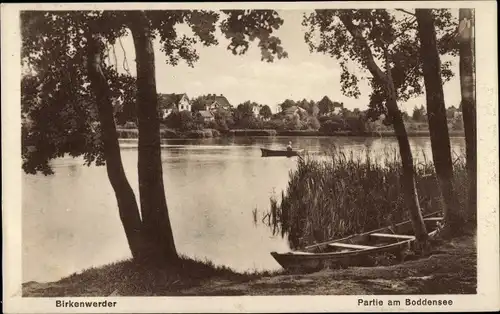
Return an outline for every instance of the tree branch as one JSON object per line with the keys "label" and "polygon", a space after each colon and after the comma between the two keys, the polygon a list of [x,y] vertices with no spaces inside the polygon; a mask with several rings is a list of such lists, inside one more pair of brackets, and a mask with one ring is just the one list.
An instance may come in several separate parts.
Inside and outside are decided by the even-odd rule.
{"label": "tree branch", "polygon": [[417,19],[416,18],[412,20],[414,21],[406,22],[406,24],[404,28],[403,26],[399,33],[395,36],[396,38],[402,35],[416,23]]}
{"label": "tree branch", "polygon": [[384,44],[383,50],[384,52],[384,57],[386,65],[386,74],[389,81],[392,81],[392,76],[390,64],[391,60],[388,50],[387,45]]}
{"label": "tree branch", "polygon": [[404,12],[404,13],[414,16],[416,16],[415,13],[413,13],[404,9],[396,9],[396,11]]}
{"label": "tree branch", "polygon": [[371,74],[376,78],[383,81],[387,81],[387,77],[384,73],[375,62],[373,54],[369,46],[367,40],[363,36],[360,31],[353,23],[351,18],[347,15],[341,14],[339,17],[342,22],[349,32],[353,37],[361,49],[360,53],[361,52],[364,56],[366,61],[366,65]]}

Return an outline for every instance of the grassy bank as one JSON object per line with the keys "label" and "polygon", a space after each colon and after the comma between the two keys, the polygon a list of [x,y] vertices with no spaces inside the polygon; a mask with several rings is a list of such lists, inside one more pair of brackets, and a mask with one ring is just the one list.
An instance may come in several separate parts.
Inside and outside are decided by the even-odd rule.
{"label": "grassy bank", "polygon": [[131,260],[119,261],[102,267],[86,269],[79,273],[75,273],[56,282],[48,283],[26,282],[23,286],[23,296],[74,296],[97,295],[105,296],[110,295],[150,295],[154,294],[163,295],[179,295],[181,290],[202,284],[202,282],[215,278],[219,280],[227,280],[237,283],[272,275],[268,272],[255,272],[239,273],[229,268],[222,266],[216,266],[209,261],[194,260],[182,256],[179,265],[162,268],[150,266],[146,267],[136,264]]}
{"label": "grassy bank", "polygon": [[102,296],[177,296],[278,295],[353,295],[376,294],[475,294],[477,285],[476,252],[476,242],[473,233],[445,243],[436,243],[431,255],[425,258],[405,262],[397,265],[372,267],[358,267],[336,270],[325,270],[308,274],[269,273],[239,274],[225,268],[215,267],[207,263],[185,260],[184,266],[176,269],[146,269],[139,267],[128,261],[120,262],[97,268],[87,270],[52,283],[44,283],[30,282],[23,284],[23,297]]}
{"label": "grassy bank", "polygon": [[[334,238],[338,238],[379,228],[408,219],[400,178],[401,165],[397,154],[388,152],[382,159],[373,160],[367,151],[364,161],[360,156],[355,157],[350,153],[334,148],[328,155],[321,158],[307,156],[298,160],[298,168],[289,174],[289,181],[286,191],[282,191],[280,202],[275,196],[271,200],[271,206],[266,223],[272,227],[274,232],[287,237],[292,247],[297,248]],[[424,157],[424,162],[415,164],[416,180],[420,204],[425,214],[439,209],[440,196],[432,163]],[[468,217],[464,211],[467,197],[467,176],[464,158],[459,158],[455,161],[454,174],[454,182],[460,208],[456,208],[463,217]]]}

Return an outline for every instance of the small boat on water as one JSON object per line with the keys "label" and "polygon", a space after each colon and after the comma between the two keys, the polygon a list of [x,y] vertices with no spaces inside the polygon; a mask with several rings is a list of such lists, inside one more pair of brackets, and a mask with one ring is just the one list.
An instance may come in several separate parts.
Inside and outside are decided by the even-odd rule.
{"label": "small boat on water", "polygon": [[[324,268],[335,268],[353,266],[360,266],[371,265],[370,260],[379,253],[393,253],[397,257],[401,257],[403,252],[411,247],[414,243],[416,239],[413,233],[411,221],[406,221],[395,225],[382,228],[365,233],[353,235],[340,239],[332,240],[308,246],[301,250],[287,252],[283,253],[271,252],[271,254],[280,265],[287,270],[296,271],[312,271]],[[429,214],[424,217],[424,222],[430,238],[434,237],[438,231],[438,223],[442,221],[443,217],[438,216],[439,212]]]}
{"label": "small boat on water", "polygon": [[261,148],[262,156],[263,157],[283,156],[290,157],[294,156],[298,156],[304,152],[304,150],[303,149],[299,150],[274,150]]}

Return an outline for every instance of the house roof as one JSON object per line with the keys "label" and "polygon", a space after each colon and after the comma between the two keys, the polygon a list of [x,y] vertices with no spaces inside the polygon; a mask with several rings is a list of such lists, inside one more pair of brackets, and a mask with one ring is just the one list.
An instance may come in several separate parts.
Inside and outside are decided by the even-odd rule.
{"label": "house roof", "polygon": [[333,103],[329,98],[328,96],[324,96],[318,103],[319,104],[333,104]]}
{"label": "house roof", "polygon": [[294,106],[289,107],[283,111],[283,113],[289,115],[294,114],[297,110],[302,112],[306,111],[306,110],[298,106],[294,105]]}
{"label": "house roof", "polygon": [[206,110],[203,110],[198,112],[199,113],[201,117],[205,118],[209,118],[213,117],[213,116],[211,112]]}
{"label": "house roof", "polygon": [[224,108],[230,108],[232,107],[230,103],[225,96],[221,95],[210,94],[208,95],[203,97],[202,101],[203,105],[210,105],[216,102]]}
{"label": "house roof", "polygon": [[208,105],[212,105],[215,101],[212,99],[202,99],[201,102],[204,106]]}
{"label": "house roof", "polygon": [[164,109],[168,109],[173,108],[173,107],[178,105],[180,101],[186,94],[177,94],[173,93],[171,94],[159,94],[158,97],[158,104],[159,108]]}
{"label": "house roof", "polygon": [[216,96],[214,97],[215,101],[216,101],[224,107],[226,107],[230,108],[231,106],[231,105],[225,96],[221,95],[220,96]]}

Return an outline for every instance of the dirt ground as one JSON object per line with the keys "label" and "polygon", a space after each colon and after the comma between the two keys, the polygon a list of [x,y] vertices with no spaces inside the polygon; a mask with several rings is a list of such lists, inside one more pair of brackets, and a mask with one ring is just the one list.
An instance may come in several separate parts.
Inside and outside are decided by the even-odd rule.
{"label": "dirt ground", "polygon": [[[145,274],[137,275],[143,283],[137,284],[137,277],[121,275],[117,265],[108,267],[107,271],[101,270],[74,275],[54,283],[44,283],[30,282],[23,284],[22,295],[28,297],[83,296],[133,296],[175,295],[198,296],[247,295],[324,295],[399,294],[475,294],[477,285],[477,271],[476,238],[473,234],[437,244],[430,256],[390,266],[364,267],[356,267],[338,270],[325,270],[308,274],[289,274],[285,273],[265,275],[212,276],[208,279],[190,280],[159,279],[154,274],[149,280]],[[148,282],[143,285],[145,281],[155,281],[154,285]]]}

